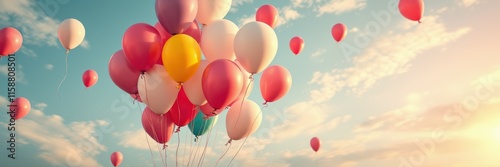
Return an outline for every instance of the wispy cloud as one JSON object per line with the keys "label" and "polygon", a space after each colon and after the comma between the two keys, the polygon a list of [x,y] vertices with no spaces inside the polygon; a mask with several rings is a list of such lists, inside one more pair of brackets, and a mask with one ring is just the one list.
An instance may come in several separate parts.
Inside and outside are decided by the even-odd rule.
{"label": "wispy cloud", "polygon": [[318,57],[324,54],[325,52],[326,54],[326,49],[319,49],[317,50],[311,54],[311,57]]}
{"label": "wispy cloud", "polygon": [[[16,83],[18,83],[27,84],[27,80],[26,80],[24,72],[22,70],[22,66],[16,66],[15,73],[15,77]],[[0,65],[0,74],[6,76],[4,77],[8,77],[9,73],[8,66],[6,65]]]}
{"label": "wispy cloud", "polygon": [[330,0],[330,1],[321,5],[320,5],[316,8],[317,14],[318,17],[323,15],[326,14],[333,13],[338,15],[347,12],[354,10],[360,9],[364,9],[367,5],[366,0]]}
{"label": "wispy cloud", "polygon": [[243,5],[246,4],[251,3],[254,1],[252,0],[233,0],[231,6],[230,12],[236,12],[238,11],[238,7]]}
{"label": "wispy cloud", "polygon": [[46,64],[45,67],[45,69],[50,70],[52,70],[54,66],[51,64]]}
{"label": "wispy cloud", "polygon": [[460,0],[460,4],[465,7],[469,7],[471,6],[479,3],[479,0]]}

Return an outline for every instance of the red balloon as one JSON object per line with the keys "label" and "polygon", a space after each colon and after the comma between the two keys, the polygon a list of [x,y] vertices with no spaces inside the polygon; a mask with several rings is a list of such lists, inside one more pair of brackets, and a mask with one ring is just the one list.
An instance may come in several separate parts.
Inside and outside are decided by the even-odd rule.
{"label": "red balloon", "polygon": [[424,11],[424,1],[422,0],[400,0],[398,6],[400,13],[406,18],[413,21],[418,21],[420,24],[420,19],[422,18]]}
{"label": "red balloon", "polygon": [[15,118],[15,120],[18,120],[24,117],[29,113],[31,109],[31,105],[29,100],[23,97],[18,97],[12,102],[10,106],[10,111],[12,112],[7,112],[11,115],[10,116]]}
{"label": "red balloon", "polygon": [[216,110],[207,103],[206,103],[200,107],[200,109],[205,116],[209,117],[214,116],[221,113],[225,108],[218,109]]}
{"label": "red balloon", "polygon": [[130,94],[138,94],[137,83],[141,73],[140,71],[133,69],[129,62],[126,59],[126,57],[123,51],[124,50],[120,50],[116,52],[111,56],[111,57],[108,64],[108,70],[110,77],[115,84],[116,85],[121,89],[126,92]]}
{"label": "red balloon", "polygon": [[296,36],[292,38],[289,43],[290,48],[292,52],[296,55],[298,54],[303,50],[304,46],[304,41],[300,36]]}
{"label": "red balloon", "polygon": [[121,152],[113,152],[110,157],[111,161],[111,162],[113,165],[115,167],[119,166],[123,160],[123,156]]}
{"label": "red balloon", "polygon": [[310,145],[312,149],[316,152],[319,150],[320,146],[320,142],[319,138],[315,137],[313,137],[310,141]]}
{"label": "red balloon", "polygon": [[209,105],[214,108],[214,111],[218,109],[223,109],[236,99],[240,92],[243,85],[243,75],[240,69],[237,64],[230,60],[226,59],[219,59],[210,63],[205,69],[202,76],[202,89],[205,96]]}
{"label": "red balloon", "polygon": [[180,127],[182,127],[190,123],[195,117],[197,113],[196,106],[191,103],[188,98],[185,92],[183,87],[181,87],[176,100],[172,107],[170,109],[167,113],[170,118],[174,123],[176,125]]}
{"label": "red balloon", "polygon": [[268,102],[273,102],[278,100],[282,98],[290,90],[292,82],[292,78],[290,72],[284,67],[277,65],[273,65],[264,70],[260,80],[260,86],[261,94],[265,101]]}
{"label": "red balloon", "polygon": [[135,69],[142,72],[146,72],[153,67],[161,56],[162,46],[161,47],[162,41],[161,36],[157,29],[150,25],[143,23],[137,23],[128,28],[125,33],[123,37],[122,44],[123,50],[125,54],[128,61],[132,66]]}
{"label": "red balloon", "polygon": [[338,42],[342,41],[345,37],[347,34],[347,28],[344,24],[340,23],[338,23],[334,25],[331,30],[331,33],[334,39]]}
{"label": "red balloon", "polygon": [[13,54],[18,51],[21,47],[23,42],[23,38],[21,33],[16,29],[12,27],[6,27],[0,30],[0,57],[2,56],[6,56],[12,54]]}
{"label": "red balloon", "polygon": [[262,6],[257,10],[256,15],[256,21],[264,22],[272,28],[273,28],[277,25],[279,17],[279,12],[273,5],[267,4]]}
{"label": "red balloon", "polygon": [[174,128],[174,124],[168,116],[168,115],[164,114],[160,115],[155,113],[148,107],[146,107],[142,115],[142,124],[144,129],[150,137],[154,139],[157,143],[163,144],[167,143],[170,139],[173,133]]}
{"label": "red balloon", "polygon": [[86,71],[85,71],[82,77],[83,82],[86,88],[88,88],[94,85],[95,85],[98,80],[98,75],[96,71],[91,69]]}

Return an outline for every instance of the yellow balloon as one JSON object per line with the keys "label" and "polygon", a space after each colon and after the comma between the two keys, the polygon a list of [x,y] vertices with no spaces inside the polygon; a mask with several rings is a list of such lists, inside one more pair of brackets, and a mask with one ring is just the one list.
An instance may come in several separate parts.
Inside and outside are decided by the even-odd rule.
{"label": "yellow balloon", "polygon": [[199,67],[201,60],[201,49],[199,45],[195,39],[188,35],[184,34],[178,34],[171,37],[165,44],[162,51],[162,60],[165,68],[170,77],[174,80],[179,83],[184,83],[194,75]]}

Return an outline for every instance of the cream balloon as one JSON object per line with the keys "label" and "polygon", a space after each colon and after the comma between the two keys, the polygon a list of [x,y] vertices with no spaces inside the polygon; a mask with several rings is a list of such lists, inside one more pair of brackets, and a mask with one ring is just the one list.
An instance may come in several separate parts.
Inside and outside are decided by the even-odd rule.
{"label": "cream balloon", "polygon": [[234,40],[235,36],[238,31],[238,26],[232,22],[226,19],[222,19],[213,22],[213,23],[205,27],[202,31],[201,44],[201,48],[205,56],[209,62],[219,59],[228,59],[234,61],[236,57],[235,57],[233,45],[234,45]]}
{"label": "cream balloon", "polygon": [[239,140],[248,136],[252,134],[259,128],[262,121],[262,114],[260,109],[258,105],[253,101],[247,99],[243,99],[243,104],[242,101],[237,101],[228,111],[226,118],[226,128],[228,136],[233,140]]}
{"label": "cream balloon", "polygon": [[177,98],[178,92],[181,90],[177,88],[178,83],[171,79],[166,71],[162,65],[156,65],[142,76],[139,77],[138,82],[138,91],[142,101],[156,114],[164,114],[168,112],[175,102]]}
{"label": "cream balloon", "polygon": [[72,18],[68,19],[67,19],[60,23],[58,30],[58,37],[61,44],[64,48],[68,51],[75,48],[80,45],[83,41],[85,37],[85,29],[83,25],[79,20]]}
{"label": "cream balloon", "polygon": [[207,60],[201,60],[198,68],[194,75],[188,80],[184,83],[183,84],[184,90],[189,100],[193,105],[200,106],[204,105],[207,101],[203,93],[202,84],[202,76],[205,69],[209,63]]}
{"label": "cream balloon", "polygon": [[230,9],[232,4],[232,0],[198,0],[198,9],[196,17],[196,20],[202,24],[203,25],[208,25],[212,23],[213,21],[217,20],[222,19],[226,16]]}
{"label": "cream balloon", "polygon": [[278,48],[278,42],[277,35],[271,27],[265,23],[257,21],[253,21],[244,25],[237,33],[234,40],[234,49],[235,55],[237,59],[240,63],[243,68],[248,72],[252,74],[258,73],[264,70],[273,60],[277,52]]}

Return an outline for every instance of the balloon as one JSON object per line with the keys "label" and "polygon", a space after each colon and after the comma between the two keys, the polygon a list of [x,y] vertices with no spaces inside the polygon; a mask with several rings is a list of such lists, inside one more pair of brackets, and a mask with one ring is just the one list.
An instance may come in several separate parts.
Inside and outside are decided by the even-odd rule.
{"label": "balloon", "polygon": [[304,46],[304,41],[300,36],[296,36],[292,38],[289,43],[290,48],[292,52],[296,55],[297,55],[303,50]]}
{"label": "balloon", "polygon": [[91,69],[86,71],[85,71],[82,77],[83,82],[86,88],[88,88],[94,85],[95,85],[98,80],[98,75],[96,71]]}
{"label": "balloon", "polygon": [[138,88],[139,94],[144,104],[146,104],[154,113],[159,114],[163,114],[168,112],[175,102],[175,101],[180,90],[176,88],[177,83],[171,79],[164,69],[163,65],[155,65],[150,71],[146,72],[143,77],[139,77],[138,84]]}
{"label": "balloon", "polygon": [[232,4],[232,0],[198,0],[198,8],[196,18],[200,23],[204,25],[208,25],[212,23],[213,21],[217,20],[222,19],[226,16],[230,9]]}
{"label": "balloon", "polygon": [[196,115],[195,119],[190,122],[188,126],[193,135],[195,135],[195,137],[201,136],[207,133],[210,129],[214,127],[218,119],[218,116],[208,117],[210,118],[205,119],[205,117],[203,113],[202,112],[198,112]]}
{"label": "balloon", "polygon": [[225,108],[223,108],[217,109],[217,110],[212,107],[207,103],[203,105],[200,108],[200,109],[205,116],[210,117],[215,116],[219,114],[225,110]]}
{"label": "balloon", "polygon": [[150,25],[143,23],[138,23],[129,27],[124,34],[122,41],[122,47],[128,61],[132,66],[135,69],[142,72],[146,72],[152,68],[158,60],[161,55],[161,38],[160,34],[156,28]]}
{"label": "balloon", "polygon": [[345,37],[347,34],[347,28],[344,24],[340,23],[338,23],[334,25],[331,30],[331,33],[334,39],[338,42],[342,41]]}
{"label": "balloon", "polygon": [[141,73],[141,72],[134,69],[132,67],[129,62],[128,62],[124,53],[123,50],[118,50],[120,51],[115,52],[111,57],[108,64],[108,70],[110,77],[115,84],[116,85],[121,89],[126,92],[130,94],[137,94],[139,93],[137,87],[137,80],[138,80]]}
{"label": "balloon", "polygon": [[191,36],[184,34],[179,34],[170,38],[166,43],[163,49],[162,56],[165,69],[172,79],[179,83],[184,83],[194,75],[198,68],[201,60],[201,50],[199,44]]}
{"label": "balloon", "polygon": [[268,102],[273,102],[280,99],[290,90],[292,82],[292,78],[290,72],[284,67],[278,65],[275,65],[268,67],[263,73],[260,80],[260,86],[261,94],[265,101]]}
{"label": "balloon", "polygon": [[79,20],[72,18],[68,19],[67,19],[60,23],[59,27],[58,28],[58,37],[60,42],[65,49],[69,52],[69,50],[73,49],[80,45],[83,41],[85,37],[85,29],[83,25]]}
{"label": "balloon", "polygon": [[316,152],[319,150],[320,146],[320,141],[317,137],[313,137],[310,141],[311,148]]}
{"label": "balloon", "polygon": [[258,105],[253,101],[247,99],[243,99],[243,103],[240,101],[236,102],[234,106],[230,108],[227,114],[226,119],[226,128],[228,136],[233,140],[239,140],[243,138],[247,137],[255,132],[259,127],[262,121],[262,116],[261,111]]}
{"label": "balloon", "polygon": [[185,34],[190,36],[196,40],[198,44],[199,43],[201,42],[202,33],[201,30],[198,25],[198,23],[195,19],[195,21],[191,23],[189,27],[184,31],[183,30],[182,34]]}
{"label": "balloon", "polygon": [[164,29],[162,25],[158,22],[154,25],[155,29],[159,32],[161,38],[162,44],[161,46],[163,46],[163,45],[172,35]]}
{"label": "balloon", "polygon": [[202,76],[205,69],[208,64],[208,60],[201,60],[198,68],[194,75],[188,80],[184,83],[183,82],[183,87],[186,94],[188,98],[191,103],[197,106],[201,106],[207,103],[206,99],[203,93],[202,84]]}
{"label": "balloon", "polygon": [[205,56],[209,62],[219,59],[224,59],[235,60],[234,47],[233,49],[235,35],[238,31],[238,26],[232,22],[223,18],[222,20],[218,20],[207,26],[203,30],[203,35],[201,39],[201,48]]}
{"label": "balloon", "polygon": [[29,100],[23,97],[18,97],[11,103],[10,108],[10,112],[6,112],[11,115],[9,116],[15,118],[15,120],[18,120],[24,117],[29,113],[31,109],[31,105]]}
{"label": "balloon", "polygon": [[233,61],[225,59],[219,59],[210,63],[206,68],[203,74],[202,79],[202,86],[203,92],[206,98],[209,105],[215,109],[221,109],[227,106],[236,99],[240,92],[243,85],[243,76],[241,70]]}
{"label": "balloon", "polygon": [[121,152],[114,152],[112,153],[110,158],[113,165],[115,167],[119,166],[123,160],[123,156]]}
{"label": "balloon", "polygon": [[192,23],[195,19],[197,14],[198,8],[198,0],[156,0],[155,7],[157,17],[161,25],[169,32],[175,35],[180,33],[187,29]]}
{"label": "balloon", "polygon": [[167,113],[176,126],[182,127],[186,125],[193,120],[197,113],[196,106],[192,104],[191,103],[187,97],[185,93],[184,88],[181,88],[178,94],[176,101]]}
{"label": "balloon", "polygon": [[174,128],[174,124],[168,116],[164,114],[160,115],[155,113],[148,107],[147,106],[142,114],[142,124],[144,129],[150,137],[154,139],[157,143],[163,144],[167,143],[170,139],[173,133]]}
{"label": "balloon", "polygon": [[262,6],[257,10],[256,15],[256,21],[259,21],[264,23],[268,25],[272,28],[275,28],[276,24],[277,25],[279,17],[279,12],[273,5],[267,4]]}
{"label": "balloon", "polygon": [[[244,70],[240,70],[242,71],[243,77],[243,85],[239,94],[235,100],[228,105],[231,106],[237,101],[240,101],[241,99],[245,99],[249,97],[252,91],[254,85],[250,78],[251,74]],[[234,62],[236,63],[240,69],[243,69],[242,68],[239,62],[237,61]],[[248,87],[248,91],[247,89]]]}
{"label": "balloon", "polygon": [[398,8],[401,14],[406,18],[413,21],[418,21],[419,24],[422,17],[424,12],[424,1],[422,0],[400,0],[398,6]]}
{"label": "balloon", "polygon": [[6,56],[12,54],[13,54],[18,51],[21,47],[23,42],[23,38],[21,33],[16,29],[12,27],[6,27],[0,30],[0,57],[2,56]]}
{"label": "balloon", "polygon": [[138,101],[142,103],[142,99],[141,99],[139,94],[130,94],[130,95],[133,99]]}
{"label": "balloon", "polygon": [[264,23],[260,22],[251,22],[244,25],[237,33],[234,40],[234,51],[237,59],[245,70],[250,73],[253,74],[260,72],[266,68],[273,60],[277,52],[278,46],[278,40],[276,34],[273,29]]}

